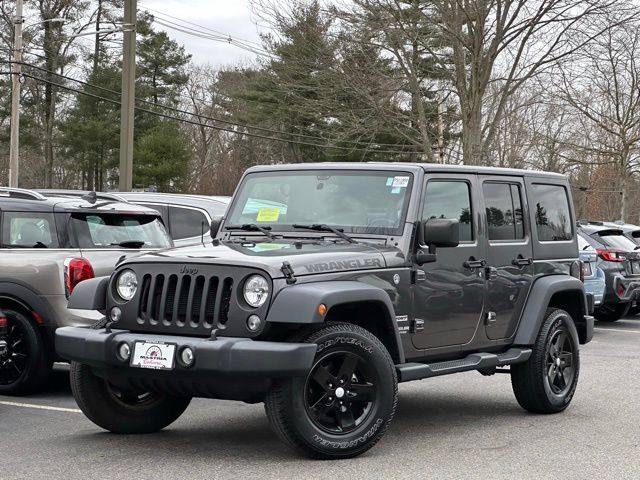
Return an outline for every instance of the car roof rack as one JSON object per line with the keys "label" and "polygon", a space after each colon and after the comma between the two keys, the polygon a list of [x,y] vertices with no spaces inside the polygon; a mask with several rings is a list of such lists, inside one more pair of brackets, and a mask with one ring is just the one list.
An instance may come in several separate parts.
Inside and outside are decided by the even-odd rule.
{"label": "car roof rack", "polygon": [[101,192],[77,190],[57,190],[39,190],[40,193],[46,196],[61,197],[78,197],[83,199],[88,196],[95,196],[95,199],[100,200],[107,200],[124,203],[129,203],[126,199],[115,193]]}
{"label": "car roof rack", "polygon": [[26,189],[7,187],[0,187],[0,194],[6,194],[12,198],[17,198],[35,200],[41,201],[46,200],[46,197],[36,191]]}

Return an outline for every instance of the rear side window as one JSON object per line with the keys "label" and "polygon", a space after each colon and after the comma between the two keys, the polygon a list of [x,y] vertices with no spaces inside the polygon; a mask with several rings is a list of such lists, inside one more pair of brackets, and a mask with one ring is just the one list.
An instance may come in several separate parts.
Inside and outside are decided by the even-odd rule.
{"label": "rear side window", "polygon": [[48,213],[28,212],[4,212],[2,223],[2,246],[6,248],[59,248],[59,243],[55,227],[53,214]]}
{"label": "rear side window", "polygon": [[198,210],[176,207],[169,207],[169,224],[172,237],[177,240],[199,236],[202,236],[203,229],[206,234],[209,228],[209,223],[206,217],[202,212]]}
{"label": "rear side window", "polygon": [[486,182],[483,186],[483,191],[485,203],[488,228],[488,232],[489,240],[517,240],[524,239],[524,230],[522,206],[519,186],[515,184],[499,183]]}
{"label": "rear side window", "polygon": [[573,239],[573,231],[567,191],[563,186],[543,184],[533,184],[532,188],[535,219],[538,236],[539,241],[566,241]]}
{"label": "rear side window", "polygon": [[426,190],[425,201],[423,209],[423,219],[455,219],[459,220],[460,226],[460,241],[473,241],[473,229],[470,191],[468,182],[458,181],[445,181],[433,180],[428,182]]}

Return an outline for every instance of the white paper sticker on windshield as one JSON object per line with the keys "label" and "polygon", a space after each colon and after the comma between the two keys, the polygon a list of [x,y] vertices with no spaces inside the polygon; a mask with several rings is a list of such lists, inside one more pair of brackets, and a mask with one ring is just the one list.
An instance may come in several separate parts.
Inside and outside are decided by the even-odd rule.
{"label": "white paper sticker on windshield", "polygon": [[408,176],[395,176],[393,180],[392,187],[397,188],[405,188],[408,186],[410,177]]}
{"label": "white paper sticker on windshield", "polygon": [[392,177],[388,177],[386,182],[386,186],[392,186],[392,185],[394,178]]}

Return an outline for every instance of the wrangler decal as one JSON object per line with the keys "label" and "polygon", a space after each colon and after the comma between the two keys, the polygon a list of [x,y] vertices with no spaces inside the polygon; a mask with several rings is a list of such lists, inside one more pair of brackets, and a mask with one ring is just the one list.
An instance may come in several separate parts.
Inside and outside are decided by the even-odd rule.
{"label": "wrangler decal", "polygon": [[308,273],[316,273],[340,270],[347,270],[365,268],[383,268],[383,264],[379,258],[369,258],[365,259],[356,259],[336,261],[327,262],[305,265],[304,266]]}

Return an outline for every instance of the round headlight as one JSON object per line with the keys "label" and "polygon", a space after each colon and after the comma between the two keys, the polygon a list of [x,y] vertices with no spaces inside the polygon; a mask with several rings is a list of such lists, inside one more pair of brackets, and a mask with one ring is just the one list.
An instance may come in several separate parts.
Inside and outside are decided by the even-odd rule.
{"label": "round headlight", "polygon": [[122,299],[126,301],[130,301],[134,296],[137,290],[138,282],[136,274],[131,270],[123,270],[119,275],[117,279],[117,293]]}
{"label": "round headlight", "polygon": [[269,293],[269,283],[262,275],[253,275],[246,280],[244,287],[244,298],[249,305],[256,308],[261,307],[267,300]]}

